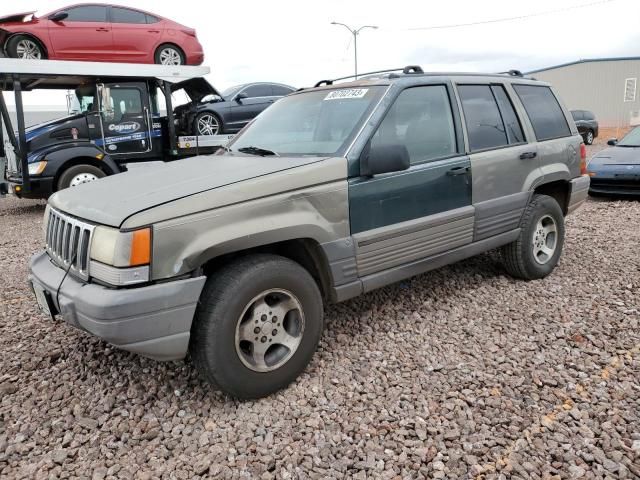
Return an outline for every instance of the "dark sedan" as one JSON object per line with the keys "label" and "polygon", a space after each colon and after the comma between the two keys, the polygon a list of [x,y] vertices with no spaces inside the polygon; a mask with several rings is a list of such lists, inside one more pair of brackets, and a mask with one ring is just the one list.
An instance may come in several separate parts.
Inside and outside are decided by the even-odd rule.
{"label": "dark sedan", "polygon": [[612,146],[595,155],[590,161],[587,168],[591,177],[590,194],[595,195],[640,195],[640,127],[636,127],[620,140],[612,139],[607,143]]}
{"label": "dark sedan", "polygon": [[229,134],[237,133],[249,122],[278,99],[296,90],[292,86],[274,83],[253,83],[235,86],[219,93],[209,84],[204,79],[200,78],[177,84],[173,88],[174,94],[177,98],[181,95],[186,101],[174,108],[175,116],[179,133],[186,135],[206,135]]}
{"label": "dark sedan", "polygon": [[572,110],[571,113],[579,133],[580,133],[584,140],[585,144],[589,145],[593,144],[594,139],[597,138],[599,131],[599,125],[593,112],[586,110]]}

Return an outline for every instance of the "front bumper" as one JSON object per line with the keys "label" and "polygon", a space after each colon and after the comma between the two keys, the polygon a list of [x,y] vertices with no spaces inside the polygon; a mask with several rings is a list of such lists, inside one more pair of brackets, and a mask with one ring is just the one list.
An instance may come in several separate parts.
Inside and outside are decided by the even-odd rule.
{"label": "front bumper", "polygon": [[[30,177],[30,187],[28,192],[17,192],[15,189],[17,183],[12,183],[12,190],[15,195],[20,198],[41,199],[46,199],[53,194],[54,188],[54,177]],[[8,182],[12,182],[11,177]]]}
{"label": "front bumper", "polygon": [[[43,252],[32,256],[29,267],[29,281],[36,283],[49,293],[54,307],[66,323],[92,334],[119,348],[158,360],[178,360],[184,358],[188,349],[191,326],[195,311],[206,277],[202,276],[137,288],[113,289],[94,284],[82,282],[68,275],[60,287],[65,272],[52,263],[47,254]],[[58,300],[55,295],[59,287]]]}
{"label": "front bumper", "polygon": [[630,176],[626,177],[612,177],[608,178],[601,176],[592,178],[589,193],[593,194],[610,195],[614,196],[618,195],[631,196],[640,196],[640,175],[634,177]]}
{"label": "front bumper", "polygon": [[575,178],[570,181],[570,188],[569,197],[567,205],[567,214],[574,212],[578,208],[587,200],[588,196],[590,181],[590,176],[584,175],[579,177]]}

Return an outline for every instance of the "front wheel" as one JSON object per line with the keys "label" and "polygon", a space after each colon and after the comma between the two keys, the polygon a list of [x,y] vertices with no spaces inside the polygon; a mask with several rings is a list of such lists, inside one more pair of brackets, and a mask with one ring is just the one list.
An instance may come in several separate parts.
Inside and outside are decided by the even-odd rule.
{"label": "front wheel", "polygon": [[205,136],[210,135],[218,135],[221,131],[221,123],[219,119],[215,114],[208,112],[203,112],[198,114],[194,122],[195,135]]}
{"label": "front wheel", "polygon": [[190,350],[196,367],[208,381],[227,393],[242,399],[263,397],[284,388],[302,372],[314,354],[323,330],[323,307],[321,294],[313,278],[302,266],[286,258],[274,255],[261,254],[246,257],[228,265],[211,275],[204,288],[191,331]]}
{"label": "front wheel", "polygon": [[156,64],[175,66],[182,65],[186,64],[185,57],[181,50],[177,47],[173,45],[167,44],[162,44],[156,51],[154,56],[154,60]]}
{"label": "front wheel", "polygon": [[78,186],[79,185],[97,180],[106,176],[105,172],[99,168],[91,165],[82,164],[73,166],[64,171],[60,177],[57,184],[57,190],[61,190],[66,188]]}
{"label": "front wheel", "polygon": [[7,53],[9,57],[21,59],[45,59],[46,57],[44,50],[39,42],[33,38],[25,35],[17,35],[12,37],[7,44]]}
{"label": "front wheel", "polygon": [[526,208],[520,225],[521,231],[517,240],[502,248],[502,253],[506,270],[512,276],[527,280],[540,279],[550,274],[558,263],[563,248],[565,231],[564,216],[559,204],[553,197],[535,194]]}

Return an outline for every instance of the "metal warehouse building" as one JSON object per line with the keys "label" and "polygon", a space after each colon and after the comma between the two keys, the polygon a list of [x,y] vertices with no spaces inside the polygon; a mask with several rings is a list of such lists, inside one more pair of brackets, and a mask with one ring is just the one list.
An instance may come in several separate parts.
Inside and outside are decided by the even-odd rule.
{"label": "metal warehouse building", "polygon": [[638,79],[640,75],[640,57],[587,59],[528,72],[535,78],[552,83],[567,105],[569,109],[588,110],[593,111],[601,127],[627,127],[633,125],[640,125],[640,97],[638,93]]}

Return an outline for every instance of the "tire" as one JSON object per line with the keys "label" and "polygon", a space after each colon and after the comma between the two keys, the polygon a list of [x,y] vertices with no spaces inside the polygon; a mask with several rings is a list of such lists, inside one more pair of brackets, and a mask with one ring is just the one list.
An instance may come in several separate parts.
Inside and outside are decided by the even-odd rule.
{"label": "tire", "polygon": [[590,145],[592,145],[594,140],[594,133],[592,130],[588,130],[585,135],[584,142],[585,140],[585,144]]}
{"label": "tire", "polygon": [[[213,385],[236,398],[245,399],[264,397],[289,385],[306,367],[314,354],[323,331],[323,306],[321,294],[315,281],[302,266],[286,258],[268,254],[258,254],[239,259],[211,275],[203,290],[192,327],[189,350],[197,370]],[[289,307],[281,303],[287,299],[299,306],[299,310],[289,310],[285,317],[274,320],[275,312],[285,312]],[[292,349],[286,348],[280,341],[291,341]],[[256,362],[254,358],[263,358],[263,362]],[[264,358],[259,352],[266,349]]]}
{"label": "tire", "polygon": [[[502,248],[502,252],[505,268],[510,275],[517,278],[528,280],[544,278],[554,270],[560,258],[564,242],[565,229],[563,213],[557,201],[550,196],[535,194],[525,210],[520,225],[521,230],[518,239]],[[550,233],[555,226],[554,236]]]}
{"label": "tire", "polygon": [[156,64],[168,65],[185,65],[186,61],[185,56],[181,49],[175,45],[169,44],[161,44],[156,50],[154,56],[154,60]]}
{"label": "tire", "polygon": [[6,50],[9,57],[13,58],[30,59],[47,59],[46,53],[41,43],[33,37],[26,35],[15,35],[9,39],[6,46]]}
{"label": "tire", "polygon": [[222,133],[223,127],[221,120],[215,113],[206,111],[198,114],[194,120],[193,129],[194,135],[217,135]]}
{"label": "tire", "polygon": [[57,190],[60,190],[97,180],[106,176],[105,172],[95,166],[84,164],[79,164],[71,167],[64,171],[59,178],[57,184]]}

